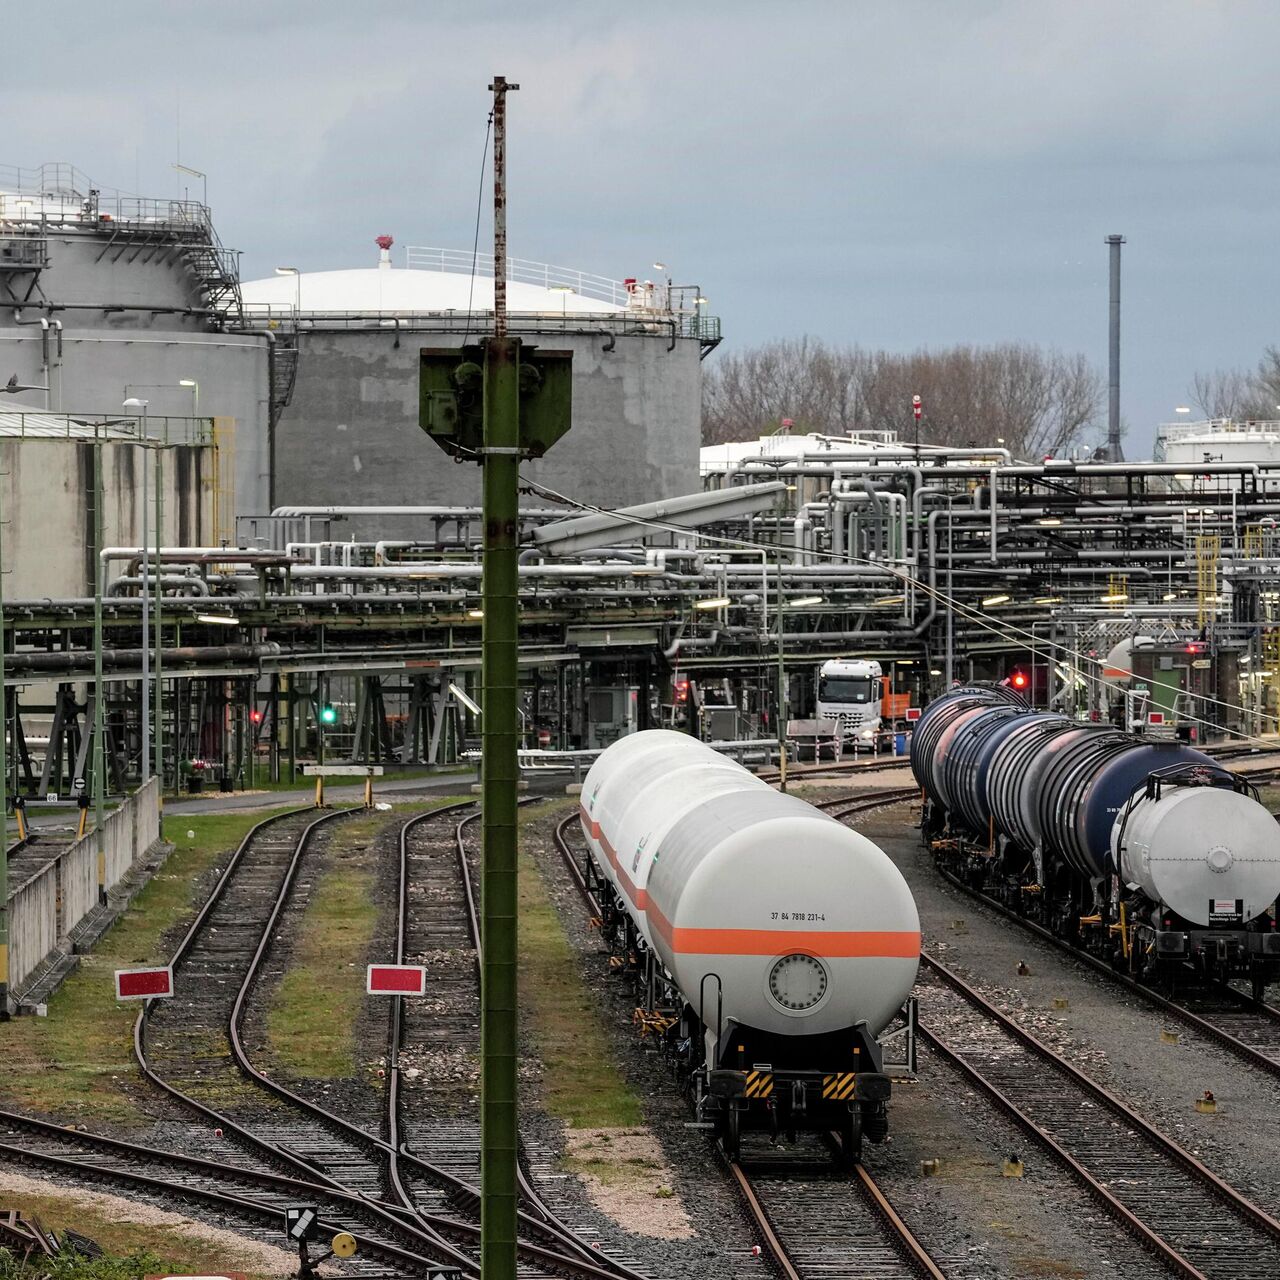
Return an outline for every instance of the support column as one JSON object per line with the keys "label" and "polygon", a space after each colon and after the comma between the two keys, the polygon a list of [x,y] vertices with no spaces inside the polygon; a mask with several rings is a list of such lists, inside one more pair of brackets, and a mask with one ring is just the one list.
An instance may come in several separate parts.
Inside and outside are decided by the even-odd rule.
{"label": "support column", "polygon": [[517,1178],[517,992],[518,590],[519,341],[506,334],[506,263],[505,106],[509,86],[503,77],[493,80],[495,264],[495,335],[485,342],[483,455],[483,484],[482,779],[481,1190],[481,1271],[486,1280],[516,1280]]}

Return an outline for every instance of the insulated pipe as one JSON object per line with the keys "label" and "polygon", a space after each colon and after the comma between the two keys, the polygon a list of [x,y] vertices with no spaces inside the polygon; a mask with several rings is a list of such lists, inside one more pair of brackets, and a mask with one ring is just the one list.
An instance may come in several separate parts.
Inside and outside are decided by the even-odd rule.
{"label": "insulated pipe", "polygon": [[[269,643],[216,646],[196,646],[165,648],[166,662],[244,662],[279,656],[284,652],[280,643]],[[54,672],[77,670],[83,665],[88,655],[82,651],[19,651],[8,656],[10,666],[29,671]],[[140,649],[104,649],[102,656],[104,666],[116,668],[140,665],[144,651]]]}
{"label": "insulated pipe", "polygon": [[[172,587],[188,589],[192,595],[206,597],[210,594],[208,584],[204,579],[189,575],[161,575],[158,579],[161,587]],[[120,596],[125,588],[145,586],[149,589],[157,582],[156,574],[144,575],[119,576],[108,585],[107,593],[108,597]]]}
{"label": "insulated pipe", "polygon": [[[1280,465],[1216,462],[1142,464],[1141,469],[1129,464],[1099,464],[1063,462],[1047,464],[1010,464],[996,468],[997,476],[1003,478],[1090,476],[1126,476],[1234,474],[1258,476],[1264,471],[1280,473]],[[847,470],[857,474],[899,475],[905,468],[892,465],[873,465],[866,468],[846,462],[842,464],[786,463],[742,460],[725,478],[742,475],[778,477],[785,476],[812,476],[831,477]],[[929,475],[971,479],[982,474],[982,469],[974,466],[934,466],[921,469]]]}

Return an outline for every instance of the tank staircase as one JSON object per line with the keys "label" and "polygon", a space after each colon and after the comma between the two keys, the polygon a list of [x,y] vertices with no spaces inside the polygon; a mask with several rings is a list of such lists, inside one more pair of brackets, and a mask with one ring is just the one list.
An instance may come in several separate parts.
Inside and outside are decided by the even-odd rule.
{"label": "tank staircase", "polygon": [[179,260],[191,275],[213,325],[218,329],[243,322],[237,251],[222,246],[206,207],[194,201],[116,201],[116,212],[105,215],[91,197],[84,219],[95,226],[104,239],[97,261],[148,261],[162,254]]}
{"label": "tank staircase", "polygon": [[274,426],[281,414],[291,401],[297,375],[299,352],[297,342],[298,336],[296,327],[275,329],[275,342],[270,351],[270,420]]}

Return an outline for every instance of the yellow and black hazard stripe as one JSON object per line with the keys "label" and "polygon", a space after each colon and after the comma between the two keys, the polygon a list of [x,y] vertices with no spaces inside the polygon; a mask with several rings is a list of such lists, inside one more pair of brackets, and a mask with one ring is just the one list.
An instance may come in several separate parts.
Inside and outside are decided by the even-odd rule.
{"label": "yellow and black hazard stripe", "polygon": [[774,1081],[772,1072],[754,1070],[748,1072],[745,1087],[745,1095],[749,1098],[765,1098],[772,1094]]}
{"label": "yellow and black hazard stripe", "polygon": [[850,1099],[854,1096],[856,1083],[856,1073],[852,1072],[824,1075],[823,1079],[822,1096],[823,1100],[841,1101]]}

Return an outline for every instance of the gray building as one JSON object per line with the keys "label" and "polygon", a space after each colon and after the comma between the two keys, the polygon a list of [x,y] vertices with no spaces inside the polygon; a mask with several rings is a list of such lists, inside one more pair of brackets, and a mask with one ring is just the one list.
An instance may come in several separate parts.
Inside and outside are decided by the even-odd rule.
{"label": "gray building", "polygon": [[[388,246],[376,268],[314,273],[285,272],[242,285],[246,317],[296,346],[296,376],[275,432],[274,505],[355,505],[476,504],[480,490],[478,470],[451,462],[418,428],[418,351],[473,343],[490,326],[493,301],[492,260],[482,260],[473,279],[470,254],[409,248],[406,267],[393,268]],[[715,319],[705,315],[698,291],[636,281],[617,282],[512,259],[507,287],[512,331],[529,344],[573,352],[573,430],[545,458],[524,468],[526,476],[575,498],[603,506],[625,505],[697,489],[702,358],[719,337]]]}
{"label": "gray building", "polygon": [[0,393],[11,383],[15,389],[0,398],[0,409],[94,415],[120,414],[125,397],[147,398],[152,415],[226,418],[237,503],[258,508],[268,500],[269,338],[253,333],[241,321],[236,254],[220,245],[206,207],[196,202],[153,200],[99,190],[69,165],[49,165],[27,171],[0,166]]}
{"label": "gray building", "polygon": [[[417,427],[419,348],[461,345],[492,327],[493,260],[444,250],[408,250],[404,266],[392,268],[389,237],[380,237],[381,261],[365,270],[307,273],[284,267],[266,281],[239,282],[236,253],[220,244],[206,205],[190,200],[152,200],[96,188],[70,165],[48,165],[28,171],[0,166],[0,408],[87,416],[119,414],[127,396],[148,400],[150,415],[217,419],[221,485],[231,478],[235,514],[264,516],[276,505],[467,505],[479,501],[478,471],[449,461]],[[696,288],[637,280],[617,281],[511,259],[508,270],[511,329],[527,342],[574,352],[573,431],[547,458],[528,467],[530,477],[585,502],[612,507],[697,489],[702,357],[718,342],[718,325]]]}

